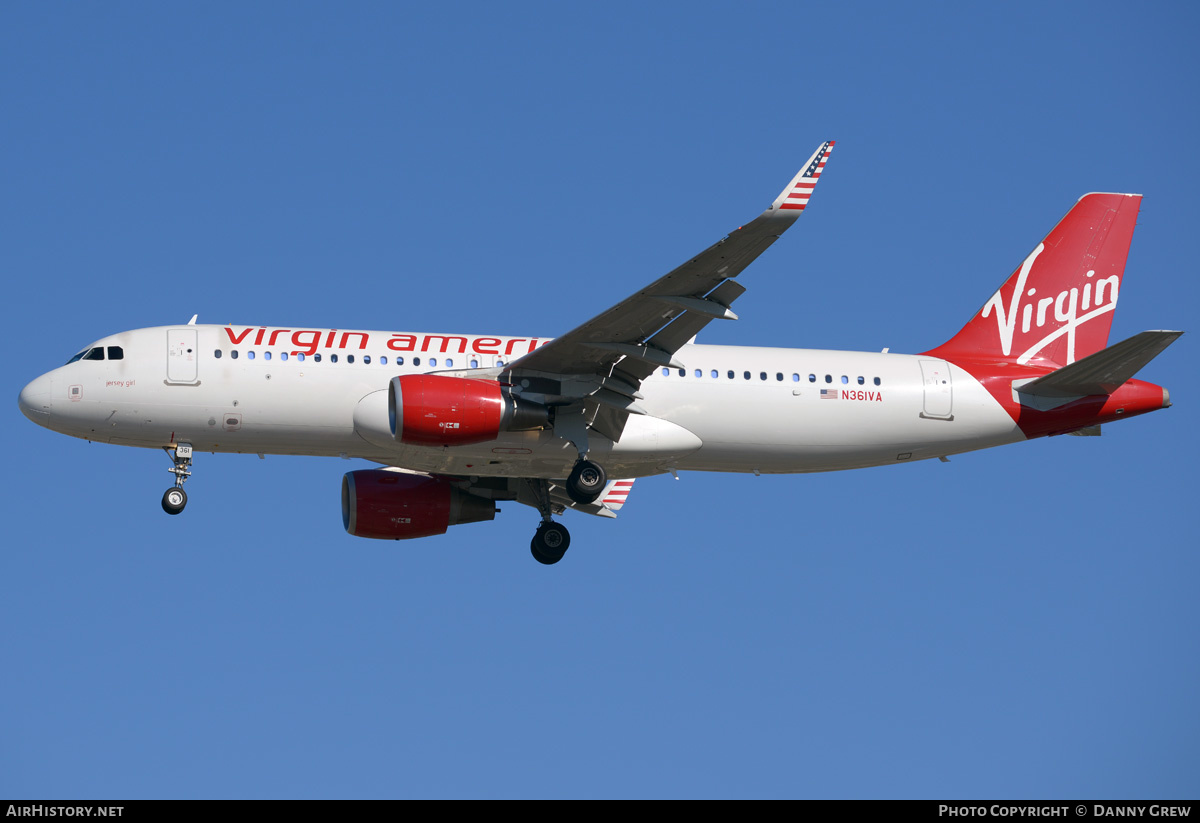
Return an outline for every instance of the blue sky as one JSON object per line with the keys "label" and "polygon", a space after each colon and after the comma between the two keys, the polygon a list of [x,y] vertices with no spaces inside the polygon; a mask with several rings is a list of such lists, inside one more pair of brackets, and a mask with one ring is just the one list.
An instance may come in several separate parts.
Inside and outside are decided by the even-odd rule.
{"label": "blue sky", "polygon": [[558,567],[538,567],[527,553],[536,513],[510,503],[496,520],[407,544],[353,539],[341,530],[340,475],[361,465],[326,459],[199,455],[186,514],[170,519],[158,508],[169,462],[157,452],[83,443],[32,426],[15,407],[19,388],[99,336],[180,321],[555,336],[621,299],[760,212],[823,139],[839,141],[819,190],[797,226],[742,276],[741,321],[707,329],[701,342],[915,352],[949,338],[1083,192],[1101,189],[1145,194],[1111,340],[1157,328],[1196,330],[1197,23],[1193,4],[896,4],[207,4],[22,4],[0,7],[1,201],[9,405],[2,501],[8,533],[0,557],[0,796],[91,797],[489,796],[1194,797],[1200,794],[1200,614],[1194,485],[1198,420],[1191,334],[1139,375],[1170,387],[1175,408],[1107,428],[1103,438],[1055,438],[905,467],[791,477],[695,475],[641,480],[617,522],[568,514],[573,548]]}

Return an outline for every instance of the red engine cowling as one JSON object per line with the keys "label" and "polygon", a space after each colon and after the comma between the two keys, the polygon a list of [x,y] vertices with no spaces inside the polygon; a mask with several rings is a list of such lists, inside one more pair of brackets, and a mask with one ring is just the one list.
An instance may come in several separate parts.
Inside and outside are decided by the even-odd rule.
{"label": "red engine cowling", "polygon": [[512,431],[538,428],[548,424],[548,410],[544,407],[519,400],[503,392],[497,381],[448,376],[419,374],[393,377],[389,386],[389,421],[393,438],[405,444],[427,446],[446,446],[467,445],[494,440],[501,431]]}
{"label": "red engine cowling", "polygon": [[450,525],[493,520],[496,512],[494,502],[462,491],[441,478],[382,470],[362,470],[345,474],[342,486],[342,507],[344,527],[352,536],[381,539],[408,539],[443,534]]}

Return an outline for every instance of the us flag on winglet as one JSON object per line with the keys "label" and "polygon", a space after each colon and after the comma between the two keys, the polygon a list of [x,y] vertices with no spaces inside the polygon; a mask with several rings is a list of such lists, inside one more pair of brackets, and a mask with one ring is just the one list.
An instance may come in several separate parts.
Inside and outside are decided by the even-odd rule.
{"label": "us flag on winglet", "polygon": [[611,482],[601,500],[602,504],[614,511],[619,510],[625,503],[634,483],[634,479],[625,479],[621,480],[616,480]]}
{"label": "us flag on winglet", "polygon": [[827,141],[822,147],[812,162],[797,180],[785,197],[779,208],[802,211],[806,206],[818,180],[828,160],[835,141]]}

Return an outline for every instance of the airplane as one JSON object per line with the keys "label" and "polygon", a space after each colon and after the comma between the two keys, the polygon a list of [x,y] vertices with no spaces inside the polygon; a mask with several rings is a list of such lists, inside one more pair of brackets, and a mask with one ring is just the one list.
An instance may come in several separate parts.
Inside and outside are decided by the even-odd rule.
{"label": "airplane", "polygon": [[161,499],[167,514],[180,514],[197,451],[363,458],[382,467],[345,473],[340,491],[344,529],[353,536],[397,540],[444,534],[450,526],[493,520],[502,500],[535,507],[542,518],[529,547],[535,560],[548,566],[561,560],[571,543],[568,530],[554,518],[568,509],[615,518],[637,478],[686,471],[777,473],[817,472],[906,463],[1058,434],[1098,435],[1102,425],[1171,406],[1168,390],[1133,376],[1183,333],[1149,330],[1109,347],[1107,341],[1141,200],[1138,194],[1092,193],[1083,196],[952,339],[919,354],[699,345],[695,336],[713,320],[737,320],[730,305],[746,290],[736,277],[790,227],[807,208],[835,144],[827,140],[761,215],[626,299],[557,338],[252,326],[181,324],[127,331],[98,340],[22,388],[20,410],[38,425],[79,439],[166,450],[176,480]]}

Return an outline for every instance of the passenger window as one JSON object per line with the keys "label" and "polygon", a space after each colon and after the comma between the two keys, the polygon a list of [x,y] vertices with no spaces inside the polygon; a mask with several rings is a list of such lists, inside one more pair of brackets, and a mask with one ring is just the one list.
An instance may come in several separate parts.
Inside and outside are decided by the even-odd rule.
{"label": "passenger window", "polygon": [[395,364],[399,366],[404,365],[405,361],[406,360],[402,357],[396,357],[395,360]]}
{"label": "passenger window", "polygon": [[679,376],[681,377],[685,377],[686,375],[686,369],[680,368],[679,370],[678,368]]}
{"label": "passenger window", "polygon": [[282,361],[287,361],[288,359],[288,353],[286,352],[281,352],[278,358]]}
{"label": "passenger window", "polygon": [[879,377],[875,377],[873,383],[874,381],[874,385],[879,386],[881,385],[881,381]]}
{"label": "passenger window", "polygon": [[272,357],[271,352],[267,351],[268,352],[264,352],[263,357],[264,360],[271,360]]}
{"label": "passenger window", "polygon": [[799,382],[800,380],[800,375],[797,373],[793,373],[792,376],[792,381],[795,382]]}
{"label": "passenger window", "polygon": [[828,384],[833,382],[832,379],[832,375],[826,373],[825,378],[825,382]]}
{"label": "passenger window", "polygon": [[349,364],[353,364],[354,362],[354,355],[348,355],[347,358],[347,363]]}
{"label": "passenger window", "polygon": [[90,349],[84,356],[83,359],[90,361],[102,361],[104,358],[104,350],[100,347]]}
{"label": "passenger window", "polygon": [[255,359],[255,351],[252,350],[247,352],[247,358],[251,360]]}
{"label": "passenger window", "polygon": [[728,379],[734,379],[735,377],[735,373],[732,369],[727,372]]}
{"label": "passenger window", "polygon": [[445,365],[448,369],[453,367],[453,360],[449,358],[448,357],[445,361]]}
{"label": "passenger window", "polygon": [[218,349],[214,351],[214,355],[215,359],[219,359],[221,358],[223,353],[222,350]]}
{"label": "passenger window", "polygon": [[776,380],[782,382],[784,378],[784,377],[783,373],[777,373],[776,378]]}
{"label": "passenger window", "polygon": [[429,358],[429,366],[434,367],[438,366],[438,362],[436,358]]}
{"label": "passenger window", "polygon": [[363,358],[363,363],[369,365],[371,362],[371,357],[368,355],[364,355]]}
{"label": "passenger window", "polygon": [[841,383],[844,384],[848,384],[849,381],[847,376],[842,374],[841,379]]}
{"label": "passenger window", "polygon": [[303,361],[304,361],[306,357],[305,353],[301,352],[297,352],[295,355],[298,360],[302,362]]}
{"label": "passenger window", "polygon": [[319,353],[315,353],[313,356],[314,362],[321,362],[323,356]]}
{"label": "passenger window", "polygon": [[703,373],[701,369],[695,369],[694,372],[694,376],[697,378],[701,378]]}
{"label": "passenger window", "polygon": [[470,362],[470,367],[473,369],[478,368],[479,364],[477,359],[471,359]]}
{"label": "passenger window", "polygon": [[752,375],[750,371],[745,371],[744,374],[744,379],[746,380],[750,380]]}
{"label": "passenger window", "polygon": [[815,383],[816,381],[816,375],[810,373],[809,377],[808,378],[810,383]]}
{"label": "passenger window", "polygon": [[122,347],[116,346],[109,346],[107,349],[107,360],[123,360],[123,351]]}
{"label": "passenger window", "polygon": [[235,349],[231,351],[231,359],[238,359],[239,355],[239,351]]}
{"label": "passenger window", "polygon": [[719,371],[715,369],[713,369],[710,373],[711,378],[715,379],[719,377]]}
{"label": "passenger window", "polygon": [[379,359],[379,363],[382,365],[387,365],[387,356],[381,356]]}
{"label": "passenger window", "polygon": [[858,376],[857,379],[857,383],[860,385],[864,385],[866,379],[862,376]]}
{"label": "passenger window", "polygon": [[760,375],[760,380],[765,381],[767,380],[768,376],[769,375],[765,372],[761,372]]}
{"label": "passenger window", "polygon": [[414,367],[419,367],[421,363],[421,361],[419,357],[414,357],[412,363]]}
{"label": "passenger window", "polygon": [[333,363],[337,363],[338,361],[338,356],[336,353],[330,355],[330,362]]}
{"label": "passenger window", "polygon": [[670,369],[664,366],[661,370],[662,376],[669,376],[670,374]]}

